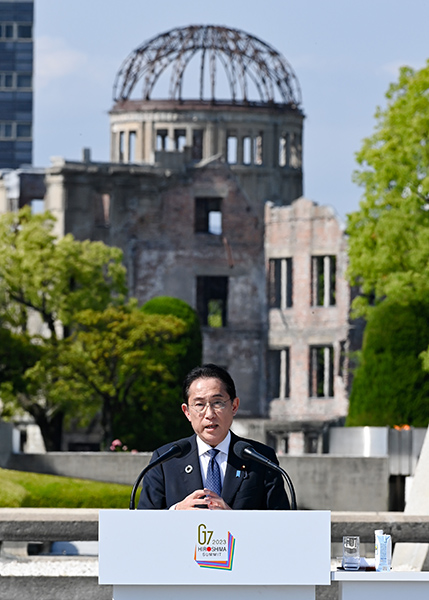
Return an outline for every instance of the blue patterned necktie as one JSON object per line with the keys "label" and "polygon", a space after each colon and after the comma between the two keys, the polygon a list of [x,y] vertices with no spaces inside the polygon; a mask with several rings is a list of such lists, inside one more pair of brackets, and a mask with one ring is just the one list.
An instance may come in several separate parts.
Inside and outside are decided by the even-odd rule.
{"label": "blue patterned necktie", "polygon": [[207,474],[206,487],[220,496],[222,489],[220,469],[219,465],[216,459],[216,455],[220,452],[216,449],[211,448],[208,452],[210,456],[210,461],[208,467]]}

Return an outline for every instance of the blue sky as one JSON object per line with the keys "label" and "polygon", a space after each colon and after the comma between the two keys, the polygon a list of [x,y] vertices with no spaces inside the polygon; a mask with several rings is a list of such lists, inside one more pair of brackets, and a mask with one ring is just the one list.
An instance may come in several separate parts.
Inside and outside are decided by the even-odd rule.
{"label": "blue sky", "polygon": [[108,112],[112,105],[112,92],[115,75],[128,54],[145,41],[172,28],[194,24],[211,24],[235,27],[256,36],[276,48],[291,64],[300,82],[303,100],[302,106],[306,117],[304,127],[304,195],[317,203],[332,205],[341,218],[358,208],[361,191],[351,180],[355,164],[354,154],[361,147],[361,140],[373,132],[375,107],[385,104],[384,96],[389,84],[396,80],[401,64],[421,69],[429,57],[427,26],[429,19],[429,2],[425,0],[310,0],[217,0],[213,2],[189,0],[40,0],[35,0],[35,93],[34,166],[49,166],[51,156],[62,156],[67,159],[80,159],[83,147],[91,147],[93,160],[109,160],[109,131]]}

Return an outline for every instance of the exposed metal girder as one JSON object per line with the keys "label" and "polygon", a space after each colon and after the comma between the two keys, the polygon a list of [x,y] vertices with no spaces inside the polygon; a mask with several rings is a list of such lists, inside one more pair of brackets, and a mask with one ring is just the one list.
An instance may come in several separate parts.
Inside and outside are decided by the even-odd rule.
{"label": "exposed metal girder", "polygon": [[[142,98],[148,101],[160,76],[171,66],[169,99],[182,101],[184,74],[191,59],[198,55],[200,62],[199,99],[216,101],[217,65],[223,65],[230,90],[230,102],[241,103],[255,100],[264,103],[272,103],[277,102],[297,106],[301,105],[301,92],[298,80],[292,68],[285,58],[272,47],[255,37],[239,30],[220,26],[207,25],[177,28],[157,36],[146,42],[131,53],[123,63],[115,79],[113,95],[116,102],[130,99],[137,83],[142,82]],[[208,73],[209,85],[208,99],[204,94],[205,73]],[[255,89],[259,98],[249,98],[249,89]]]}

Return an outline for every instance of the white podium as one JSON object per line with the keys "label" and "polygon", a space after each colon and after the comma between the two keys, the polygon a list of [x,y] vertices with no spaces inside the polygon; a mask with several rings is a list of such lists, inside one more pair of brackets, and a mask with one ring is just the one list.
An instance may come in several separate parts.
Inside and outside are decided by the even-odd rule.
{"label": "white podium", "polygon": [[99,517],[99,583],[113,585],[113,600],[192,600],[203,596],[205,600],[219,600],[220,593],[227,598],[254,600],[269,596],[273,600],[287,599],[310,600],[315,599],[315,585],[330,585],[330,511],[151,511],[101,510]]}

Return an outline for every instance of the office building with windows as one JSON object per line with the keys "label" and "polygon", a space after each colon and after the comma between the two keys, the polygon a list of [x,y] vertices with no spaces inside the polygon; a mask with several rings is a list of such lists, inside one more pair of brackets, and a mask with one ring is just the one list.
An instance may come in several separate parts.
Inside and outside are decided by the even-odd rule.
{"label": "office building with windows", "polygon": [[0,0],[0,169],[16,169],[23,165],[31,165],[32,159],[33,87],[33,1],[25,0]]}

